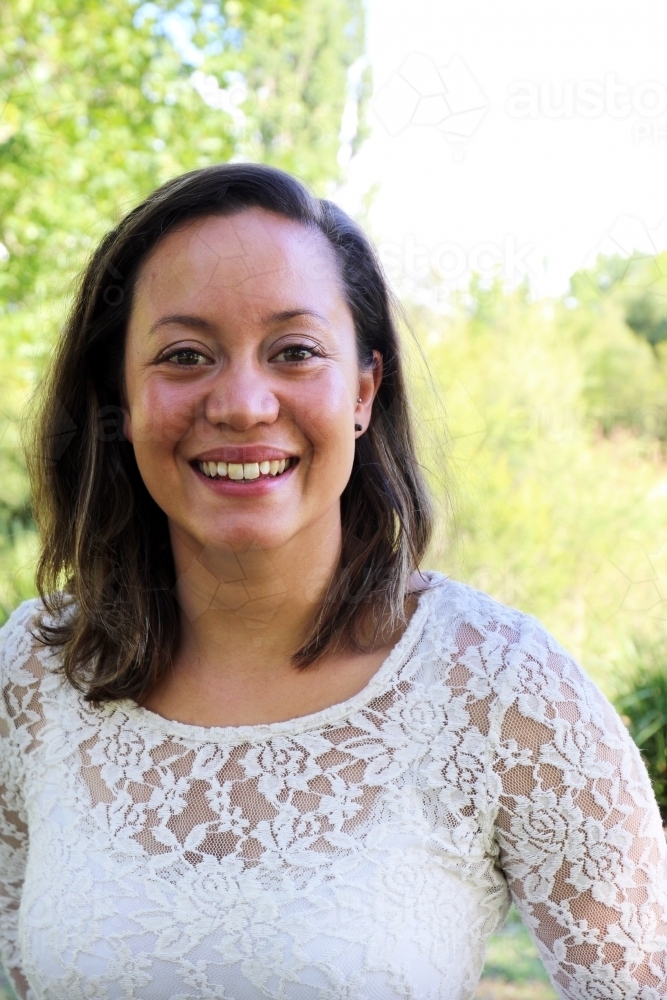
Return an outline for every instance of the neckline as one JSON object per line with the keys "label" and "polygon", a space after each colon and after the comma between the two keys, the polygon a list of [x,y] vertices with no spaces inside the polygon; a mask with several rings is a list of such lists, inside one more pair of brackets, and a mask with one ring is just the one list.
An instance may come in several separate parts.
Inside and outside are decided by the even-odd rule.
{"label": "neckline", "polygon": [[421,575],[430,582],[418,595],[416,607],[402,636],[365,686],[350,698],[313,713],[278,722],[237,726],[209,727],[170,720],[128,698],[105,703],[104,710],[110,716],[120,712],[147,728],[166,736],[173,736],[182,741],[202,743],[253,743],[284,735],[294,735],[331,725],[348,715],[365,707],[374,699],[390,678],[408,659],[421,636],[432,596],[448,579],[445,575],[435,571],[422,571]]}

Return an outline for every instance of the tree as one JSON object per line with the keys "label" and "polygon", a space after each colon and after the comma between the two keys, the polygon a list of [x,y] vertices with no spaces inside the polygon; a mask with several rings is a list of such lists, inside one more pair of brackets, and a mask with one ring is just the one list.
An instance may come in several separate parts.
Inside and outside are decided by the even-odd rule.
{"label": "tree", "polygon": [[636,252],[627,257],[599,255],[594,267],[577,273],[571,279],[572,295],[579,300],[590,304],[610,300],[620,303],[627,326],[653,348],[667,339],[667,253],[647,255]]}
{"label": "tree", "polygon": [[585,363],[585,396],[590,416],[607,437],[618,429],[624,429],[644,438],[660,440],[664,448],[667,444],[667,252],[651,256],[634,253],[627,257],[599,255],[594,267],[576,273],[572,278],[569,300],[571,323],[579,328],[579,348]]}

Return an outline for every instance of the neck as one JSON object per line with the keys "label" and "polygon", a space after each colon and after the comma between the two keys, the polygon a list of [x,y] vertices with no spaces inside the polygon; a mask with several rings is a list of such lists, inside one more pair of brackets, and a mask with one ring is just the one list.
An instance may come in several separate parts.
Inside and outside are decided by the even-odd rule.
{"label": "neck", "polygon": [[340,513],[337,508],[282,546],[266,550],[249,547],[244,550],[220,549],[203,545],[173,526],[170,531],[177,579],[176,592],[180,610],[180,641],[176,664],[215,670],[219,674],[242,674],[291,669],[291,658],[305,638],[337,568],[341,549]]}

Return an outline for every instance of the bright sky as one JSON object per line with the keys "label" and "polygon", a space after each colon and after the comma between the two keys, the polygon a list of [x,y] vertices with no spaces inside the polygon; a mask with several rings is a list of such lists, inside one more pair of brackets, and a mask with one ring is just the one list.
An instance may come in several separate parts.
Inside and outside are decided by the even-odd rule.
{"label": "bright sky", "polygon": [[528,271],[536,294],[558,294],[567,289],[567,277],[602,250],[655,252],[667,248],[667,4],[660,0],[472,0],[367,0],[369,56],[374,76],[374,95],[369,116],[373,133],[349,167],[349,182],[337,198],[349,209],[356,209],[362,192],[379,185],[368,219],[389,270],[398,280],[423,284],[423,276],[432,267],[448,285],[465,283],[471,267],[488,272],[496,263],[510,285]]}

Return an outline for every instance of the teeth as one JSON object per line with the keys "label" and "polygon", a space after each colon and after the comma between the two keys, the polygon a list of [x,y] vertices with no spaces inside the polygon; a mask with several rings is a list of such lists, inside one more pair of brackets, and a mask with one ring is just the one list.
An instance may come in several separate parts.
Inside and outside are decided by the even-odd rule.
{"label": "teeth", "polygon": [[259,463],[249,463],[201,462],[197,463],[202,473],[211,478],[221,478],[226,477],[237,482],[243,480],[251,481],[267,475],[274,476],[279,475],[291,466],[291,458],[281,460],[263,461]]}

